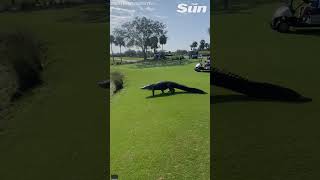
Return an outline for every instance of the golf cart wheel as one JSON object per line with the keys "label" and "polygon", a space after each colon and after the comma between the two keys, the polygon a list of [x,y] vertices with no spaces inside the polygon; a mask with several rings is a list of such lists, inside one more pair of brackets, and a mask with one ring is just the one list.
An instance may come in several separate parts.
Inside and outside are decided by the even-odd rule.
{"label": "golf cart wheel", "polygon": [[278,31],[282,33],[287,33],[288,32],[290,27],[288,23],[286,22],[280,22],[278,26]]}

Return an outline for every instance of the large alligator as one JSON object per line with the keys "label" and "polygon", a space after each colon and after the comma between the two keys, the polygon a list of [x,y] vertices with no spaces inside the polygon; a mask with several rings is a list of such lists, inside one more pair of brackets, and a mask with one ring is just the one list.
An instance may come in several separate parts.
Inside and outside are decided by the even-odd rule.
{"label": "large alligator", "polygon": [[155,93],[155,90],[161,90],[163,94],[165,90],[168,89],[173,94],[175,93],[175,89],[179,89],[190,93],[205,94],[207,93],[199,89],[195,88],[188,87],[174,82],[168,81],[163,81],[158,83],[147,85],[141,88],[142,89],[148,90],[152,90],[152,94],[154,97]]}
{"label": "large alligator", "polygon": [[[252,81],[229,72],[222,71],[214,67],[211,72],[211,85],[217,86],[237,92],[253,98],[260,99],[273,100],[284,101],[305,102],[312,101],[312,99],[305,97],[297,92],[291,89],[268,83]],[[187,87],[174,82],[165,81],[162,82],[145,86],[141,89],[153,90],[153,95],[155,90],[161,90],[163,93],[167,88],[172,94],[177,89],[183,90],[192,93],[197,93],[204,94],[205,92],[199,89]],[[103,88],[109,88],[110,81],[106,80],[107,81],[102,81],[97,84]]]}
{"label": "large alligator", "polygon": [[211,80],[211,84],[215,86],[222,87],[245,95],[249,97],[260,99],[264,99],[284,101],[307,102],[313,100],[303,96],[297,92],[291,89],[268,83],[252,81],[234,74],[213,68],[211,75],[212,75]]}

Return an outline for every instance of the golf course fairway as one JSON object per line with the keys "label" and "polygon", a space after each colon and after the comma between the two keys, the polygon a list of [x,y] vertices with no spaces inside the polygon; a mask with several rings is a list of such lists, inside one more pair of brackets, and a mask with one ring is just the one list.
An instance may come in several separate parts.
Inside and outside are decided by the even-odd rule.
{"label": "golf course fairway", "polygon": [[[162,96],[158,96],[152,97],[152,91],[142,90],[141,87],[145,85],[162,81],[173,81],[187,86],[201,89],[210,93],[210,78],[208,73],[198,73],[193,70],[195,63],[185,65],[165,67],[143,68],[137,68],[136,65],[126,65],[112,66],[110,70],[120,72],[125,76],[124,81],[124,89],[114,95],[111,99],[111,117],[110,128],[111,132],[110,136],[111,140],[111,174],[116,174],[123,179],[209,179],[210,174],[210,94],[200,94],[182,93],[178,89],[174,95],[169,94]],[[155,91],[157,96],[162,91]]]}

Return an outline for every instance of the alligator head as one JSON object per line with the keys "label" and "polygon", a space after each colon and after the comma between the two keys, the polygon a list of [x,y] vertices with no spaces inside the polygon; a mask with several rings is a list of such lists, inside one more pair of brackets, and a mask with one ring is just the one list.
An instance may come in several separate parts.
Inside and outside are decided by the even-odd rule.
{"label": "alligator head", "polygon": [[142,89],[147,90],[152,90],[154,86],[154,84],[149,84],[151,85],[147,85],[140,88]]}

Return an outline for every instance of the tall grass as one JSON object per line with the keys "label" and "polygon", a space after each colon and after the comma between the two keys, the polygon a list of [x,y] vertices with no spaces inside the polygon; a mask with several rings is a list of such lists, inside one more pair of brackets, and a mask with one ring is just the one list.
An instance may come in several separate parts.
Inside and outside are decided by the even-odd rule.
{"label": "tall grass", "polygon": [[4,64],[10,68],[15,72],[17,83],[18,81],[18,87],[16,91],[18,94],[28,90],[42,83],[42,79],[43,63],[47,56],[47,49],[44,43],[37,39],[32,33],[28,32],[17,31],[17,32],[1,35],[0,37],[2,37],[0,41],[2,49],[3,49],[1,54],[3,64]]}

